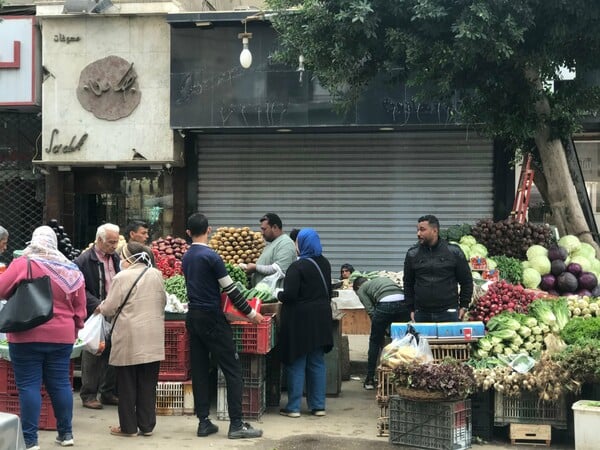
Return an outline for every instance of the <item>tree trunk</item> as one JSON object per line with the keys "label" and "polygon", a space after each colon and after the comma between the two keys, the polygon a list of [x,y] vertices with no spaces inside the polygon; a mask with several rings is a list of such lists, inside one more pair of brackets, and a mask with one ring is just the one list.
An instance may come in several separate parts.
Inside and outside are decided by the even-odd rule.
{"label": "tree trunk", "polygon": [[[591,244],[596,250],[598,256],[600,249],[594,240],[583,212],[569,169],[562,142],[557,139],[550,140],[550,131],[544,119],[550,115],[550,107],[547,97],[541,95],[535,106],[540,124],[535,135],[535,141],[539,152],[546,183],[547,200],[551,209],[554,222],[558,229],[560,235],[571,234],[576,236],[582,241]],[[535,85],[541,94],[541,84],[538,73],[531,69],[526,69],[526,74],[531,83]]]}

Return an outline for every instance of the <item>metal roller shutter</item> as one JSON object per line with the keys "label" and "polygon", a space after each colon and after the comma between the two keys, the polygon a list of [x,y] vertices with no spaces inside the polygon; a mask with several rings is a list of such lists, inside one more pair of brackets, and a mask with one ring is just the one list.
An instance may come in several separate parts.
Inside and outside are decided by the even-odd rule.
{"label": "metal roller shutter", "polygon": [[296,227],[313,227],[319,232],[326,255],[330,261],[335,275],[343,262],[351,262],[357,270],[401,270],[406,250],[416,242],[416,223],[419,216],[426,214],[437,214],[443,228],[453,224],[470,223],[493,214],[492,169],[493,150],[491,142],[465,131],[457,132],[435,132],[339,134],[265,135],[226,135],[198,136],[196,145],[198,154],[198,210],[207,215],[213,229],[222,226],[249,226],[258,231],[258,220],[265,212],[275,212],[282,218],[285,233]]}

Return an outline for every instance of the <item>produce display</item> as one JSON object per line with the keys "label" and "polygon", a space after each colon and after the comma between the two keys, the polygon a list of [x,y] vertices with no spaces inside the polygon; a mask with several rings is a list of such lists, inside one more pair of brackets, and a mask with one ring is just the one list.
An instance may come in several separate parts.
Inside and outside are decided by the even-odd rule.
{"label": "produce display", "polygon": [[500,280],[489,285],[486,292],[475,301],[470,307],[468,318],[473,321],[482,321],[486,323],[493,317],[503,311],[526,313],[530,303],[536,299],[547,294],[540,291],[528,290],[519,285],[514,285],[509,283],[505,280]]}
{"label": "produce display", "polygon": [[501,275],[501,278],[512,284],[521,284],[523,280],[523,268],[521,262],[517,259],[512,257],[501,255],[496,255],[494,259],[497,269]]}
{"label": "produce display", "polygon": [[151,250],[159,257],[173,255],[176,259],[181,260],[183,256],[189,247],[189,246],[185,239],[177,237],[173,237],[169,235],[164,238],[160,238],[151,242]]}
{"label": "produce display", "polygon": [[230,227],[219,227],[212,236],[209,242],[209,246],[215,250],[222,258],[226,262],[234,264],[246,263],[255,263],[264,248],[265,243],[261,233],[252,231],[249,227],[238,228]]}
{"label": "produce display", "polygon": [[164,287],[167,294],[175,295],[179,301],[183,303],[187,303],[188,301],[186,284],[185,283],[185,279],[183,275],[175,275],[168,278],[164,280]]}
{"label": "produce display", "polygon": [[229,263],[225,263],[226,269],[233,281],[239,283],[243,288],[247,288],[249,280],[247,275],[243,269],[236,265]]}
{"label": "produce display", "polygon": [[81,254],[81,250],[73,248],[71,241],[68,235],[65,231],[63,226],[59,225],[59,222],[55,219],[51,219],[47,225],[51,227],[55,233],[57,238],[58,250],[65,256],[70,260],[74,260],[78,256]]}
{"label": "produce display", "polygon": [[525,254],[529,247],[535,244],[550,246],[552,239],[552,232],[548,225],[538,225],[528,222],[523,224],[507,219],[499,222],[495,222],[491,219],[484,219],[477,222],[472,228],[471,233],[475,239],[486,247],[490,256],[502,255],[516,258],[520,260],[525,259]]}

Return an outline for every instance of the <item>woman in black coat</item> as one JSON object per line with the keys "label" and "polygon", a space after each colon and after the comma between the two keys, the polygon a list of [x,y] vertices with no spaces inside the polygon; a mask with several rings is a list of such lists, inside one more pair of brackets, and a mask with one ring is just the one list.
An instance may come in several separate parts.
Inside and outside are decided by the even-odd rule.
{"label": "woman in black coat", "polygon": [[286,407],[280,410],[281,414],[290,417],[300,417],[300,409],[305,380],[307,405],[313,416],[325,416],[326,384],[326,371],[324,355],[333,348],[331,297],[331,267],[329,262],[322,254],[322,249],[319,237],[315,230],[306,227],[299,232],[296,243],[299,259],[290,265],[285,276],[283,290],[278,295],[278,300],[282,302],[279,345],[282,362],[286,366],[288,403]]}

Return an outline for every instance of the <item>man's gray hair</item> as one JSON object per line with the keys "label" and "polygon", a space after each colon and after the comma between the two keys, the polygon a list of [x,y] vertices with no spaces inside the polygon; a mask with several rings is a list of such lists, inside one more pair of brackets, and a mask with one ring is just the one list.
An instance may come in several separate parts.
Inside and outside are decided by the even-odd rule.
{"label": "man's gray hair", "polygon": [[101,239],[103,243],[104,241],[105,243],[107,235],[106,237],[108,231],[116,232],[118,234],[120,230],[119,226],[114,224],[108,223],[104,223],[106,224],[100,225],[97,229],[96,236],[96,240]]}
{"label": "man's gray hair", "polygon": [[9,233],[8,232],[4,227],[0,226],[0,240],[3,240],[8,238],[9,237]]}

